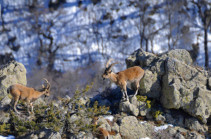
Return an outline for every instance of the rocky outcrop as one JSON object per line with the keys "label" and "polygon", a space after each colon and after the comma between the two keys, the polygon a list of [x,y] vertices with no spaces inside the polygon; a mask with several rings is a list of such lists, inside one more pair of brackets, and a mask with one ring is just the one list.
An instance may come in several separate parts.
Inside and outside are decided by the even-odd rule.
{"label": "rocky outcrop", "polygon": [[148,97],[156,99],[161,102],[164,108],[171,109],[182,109],[186,112],[199,120],[204,123],[206,123],[211,114],[211,99],[210,82],[207,71],[198,68],[191,65],[192,64],[192,60],[190,55],[187,51],[182,49],[174,50],[168,52],[160,55],[155,55],[151,53],[146,52],[140,49],[136,51],[128,58],[126,60],[127,67],[135,66],[136,65],[140,66],[145,69],[145,73],[144,77],[141,81],[141,86],[139,92],[142,95],[147,95]]}
{"label": "rocky outcrop", "polygon": [[17,83],[25,85],[27,84],[26,75],[26,70],[23,64],[19,63],[15,61],[13,61],[9,63],[0,67],[0,94],[1,96],[5,96],[7,93],[7,88],[13,84]]}

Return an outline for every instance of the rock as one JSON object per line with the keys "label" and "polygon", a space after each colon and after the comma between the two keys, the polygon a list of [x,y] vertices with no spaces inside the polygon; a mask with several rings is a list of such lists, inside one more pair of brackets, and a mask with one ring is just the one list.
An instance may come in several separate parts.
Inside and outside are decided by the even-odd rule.
{"label": "rock", "polygon": [[150,110],[150,108],[147,108],[146,102],[139,101],[139,107],[138,105],[139,111],[139,115],[143,116],[147,116],[146,115]]}
{"label": "rock", "polygon": [[8,123],[10,119],[10,114],[3,111],[0,111],[0,123]]}
{"label": "rock", "polygon": [[116,136],[112,136],[113,139],[122,139],[121,135],[119,134],[114,135]]}
{"label": "rock", "polygon": [[178,132],[174,129],[176,128],[170,128],[172,127],[168,128],[168,130],[169,134],[174,135]]}
{"label": "rock", "polygon": [[140,121],[139,124],[141,127],[142,129],[143,127],[146,131],[146,136],[152,138],[151,136],[155,133],[154,129],[154,125],[152,123],[145,121]]}
{"label": "rock", "polygon": [[164,76],[162,81],[163,86],[162,90],[161,103],[162,103],[164,107],[178,109],[178,108],[187,106],[192,101],[194,96],[194,92],[198,86],[201,86],[202,88],[206,88],[207,79],[206,78],[207,74],[206,72],[202,73],[197,71],[197,70],[192,67],[188,65],[186,65],[175,59],[169,58],[166,60],[166,64],[165,66],[166,72]]}
{"label": "rock", "polygon": [[194,130],[199,132],[204,133],[208,131],[208,127],[204,125],[201,125],[197,119],[195,118],[187,118],[189,119],[185,119],[185,126],[191,130]]}
{"label": "rock", "polygon": [[211,91],[208,89],[211,88],[211,80],[208,76],[208,72],[200,69],[191,65],[192,61],[190,54],[186,50],[180,49],[172,50],[164,54],[156,55],[146,52],[141,49],[139,49],[126,59],[127,67],[136,66],[141,66],[145,70],[145,74],[143,80],[141,80],[140,85],[139,93],[148,96],[149,98],[153,98],[161,102],[164,108],[169,109],[181,109],[192,116],[200,120],[201,122],[206,123],[211,114]]}
{"label": "rock", "polygon": [[138,104],[137,97],[135,96],[131,96],[133,97],[129,97],[129,102],[134,105],[137,106],[138,106]]}
{"label": "rock", "polygon": [[147,137],[145,128],[142,125],[141,127],[137,119],[135,118],[137,117],[131,116],[126,116],[128,117],[123,117],[125,118],[121,119],[120,124],[120,133],[122,137],[122,138],[126,138],[130,139],[135,138],[135,139]]}
{"label": "rock", "polygon": [[27,138],[32,139],[39,139],[37,135],[33,134],[32,134]]}
{"label": "rock", "polygon": [[78,139],[93,139],[94,138],[92,134],[93,133],[87,133],[83,131],[81,131],[73,138]]}
{"label": "rock", "polygon": [[7,95],[7,88],[12,85],[16,83],[23,84],[21,85],[25,85],[27,84],[26,75],[26,70],[23,64],[13,61],[9,63],[0,67],[0,95]]}
{"label": "rock", "polygon": [[97,126],[98,124],[100,129],[101,128],[108,130],[106,131],[111,131],[111,127],[105,118],[100,116],[97,121]]}
{"label": "rock", "polygon": [[211,77],[209,77],[208,82],[208,88],[211,89]]}
{"label": "rock", "polygon": [[117,123],[114,123],[112,127],[111,126],[111,130],[117,132],[115,133],[119,133],[119,127]]}
{"label": "rock", "polygon": [[59,132],[55,132],[49,129],[42,129],[44,130],[37,131],[34,133],[27,135],[23,137],[20,138],[33,139],[43,138],[48,139],[61,139],[61,136]]}
{"label": "rock", "polygon": [[159,78],[158,80],[158,76],[157,73],[153,73],[152,71],[146,69],[145,72],[145,74],[143,78],[140,82],[141,86],[140,84],[140,88],[139,91],[141,95],[146,95],[151,98],[154,98],[159,100],[161,92],[161,84]]}
{"label": "rock", "polygon": [[11,103],[11,99],[7,96],[9,95],[6,96],[2,98],[4,99],[0,100],[0,108],[2,108]]}
{"label": "rock", "polygon": [[174,58],[178,60],[183,62],[188,65],[192,64],[192,62],[193,62],[191,57],[188,51],[184,49],[174,49],[176,50],[172,50],[166,53],[167,57]]}
{"label": "rock", "polygon": [[122,101],[121,103],[120,101],[119,108],[120,112],[124,112],[128,114],[135,115],[133,116],[138,116],[139,112],[139,109],[137,108],[138,107],[132,104],[128,101]]}
{"label": "rock", "polygon": [[182,134],[178,133],[176,133],[175,138],[176,139],[185,139],[185,138]]}
{"label": "rock", "polygon": [[162,115],[161,114],[159,115],[155,118],[156,121],[160,121],[165,122],[166,120],[166,118]]}
{"label": "rock", "polygon": [[205,139],[205,136],[204,136],[200,134],[195,131],[192,131],[187,134],[187,139]]}

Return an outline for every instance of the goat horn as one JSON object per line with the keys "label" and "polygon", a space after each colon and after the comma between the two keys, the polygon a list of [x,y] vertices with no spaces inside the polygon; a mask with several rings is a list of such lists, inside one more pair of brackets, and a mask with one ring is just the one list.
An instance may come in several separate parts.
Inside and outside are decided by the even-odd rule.
{"label": "goat horn", "polygon": [[113,59],[110,58],[106,64],[106,68],[108,68],[110,63]]}
{"label": "goat horn", "polygon": [[43,81],[44,79],[49,87],[50,85],[50,84],[46,78],[43,78]]}
{"label": "goat horn", "polygon": [[116,62],[112,64],[108,67],[109,71],[112,67],[113,66],[116,64],[119,64],[119,62]]}

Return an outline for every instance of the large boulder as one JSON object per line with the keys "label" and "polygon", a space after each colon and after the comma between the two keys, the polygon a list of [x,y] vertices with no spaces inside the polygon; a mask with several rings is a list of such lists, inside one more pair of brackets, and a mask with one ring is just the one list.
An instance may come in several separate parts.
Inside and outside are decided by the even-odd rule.
{"label": "large boulder", "polygon": [[128,117],[124,117],[120,122],[120,133],[122,137],[122,138],[135,139],[147,137],[147,135],[145,127],[139,124],[138,119],[137,121],[136,117],[132,116],[126,116]]}
{"label": "large boulder", "polygon": [[210,89],[211,84],[211,80],[208,76],[208,72],[202,69],[192,66],[192,60],[189,52],[183,49],[172,50],[166,53],[158,55],[143,51],[144,50],[140,49],[136,51],[128,58],[126,60],[127,67],[136,66],[141,66],[145,70],[145,74],[143,78],[140,83],[140,87],[139,92],[142,95],[146,95],[151,98],[153,98],[160,101],[163,106],[168,109],[182,109],[189,114],[198,119],[204,123],[206,123],[211,114],[211,93]]}
{"label": "large boulder", "polygon": [[23,84],[21,85],[25,85],[27,84],[26,75],[26,70],[23,64],[16,62],[17,61],[13,61],[9,63],[0,67],[0,96],[5,96],[7,93],[7,88],[12,85],[16,83]]}
{"label": "large boulder", "polygon": [[171,58],[167,58],[165,62],[165,73],[162,79],[162,85],[163,83],[162,89],[161,102],[165,108],[169,108],[179,109],[181,108],[188,113],[193,116],[199,118],[202,122],[206,123],[206,119],[210,117],[211,111],[211,93],[210,91],[206,89],[207,81],[207,72],[205,71],[201,71],[176,59]]}

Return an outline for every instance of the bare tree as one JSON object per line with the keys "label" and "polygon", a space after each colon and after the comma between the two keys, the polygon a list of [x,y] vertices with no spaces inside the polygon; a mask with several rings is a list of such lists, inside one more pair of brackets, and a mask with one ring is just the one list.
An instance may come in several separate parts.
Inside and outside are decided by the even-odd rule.
{"label": "bare tree", "polygon": [[210,31],[211,25],[211,2],[208,1],[210,0],[194,0],[190,1],[194,4],[194,8],[193,10],[197,9],[197,14],[200,19],[201,19],[202,25],[203,26],[197,25],[195,26],[201,27],[204,33],[204,43],[205,59],[205,68],[208,69],[209,67],[209,58],[208,41],[208,32]]}

